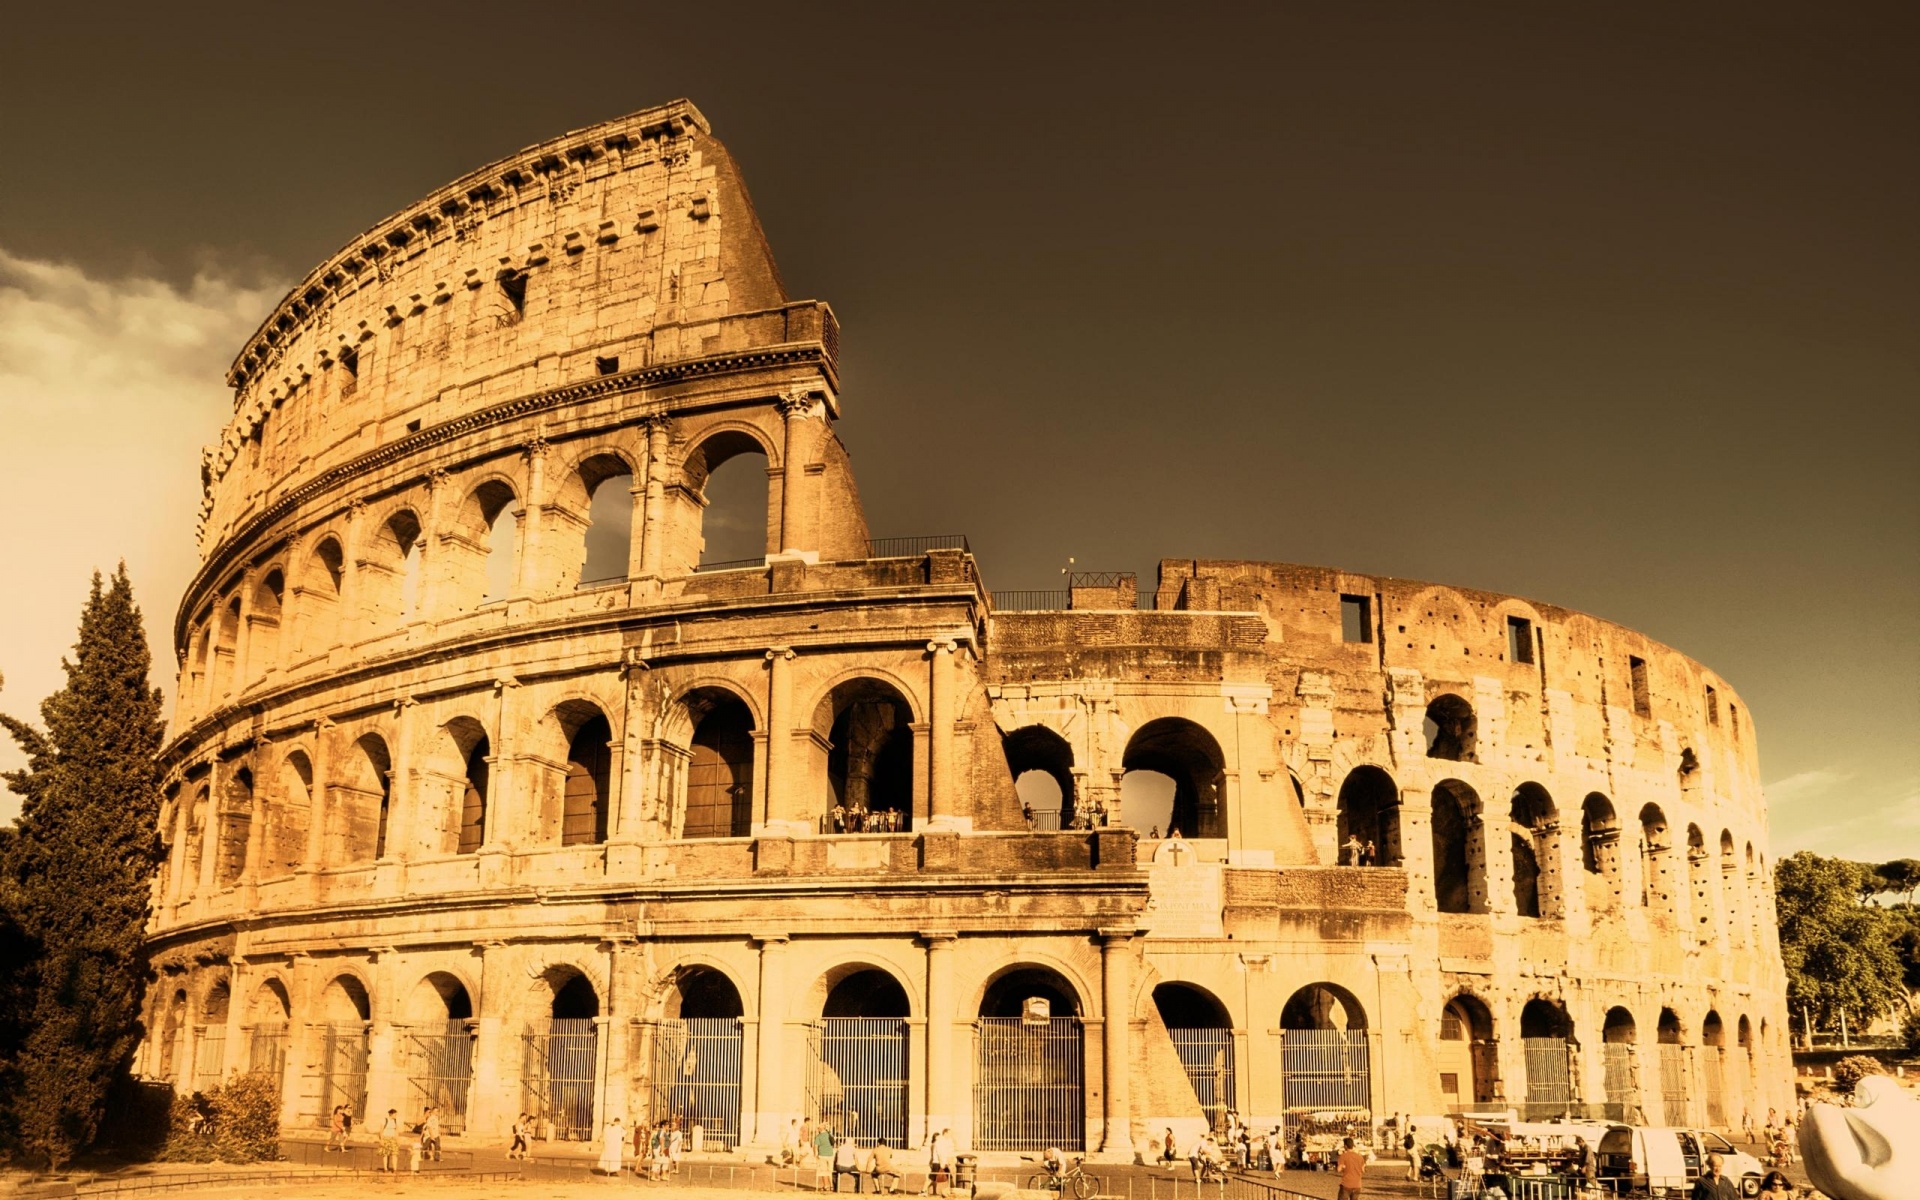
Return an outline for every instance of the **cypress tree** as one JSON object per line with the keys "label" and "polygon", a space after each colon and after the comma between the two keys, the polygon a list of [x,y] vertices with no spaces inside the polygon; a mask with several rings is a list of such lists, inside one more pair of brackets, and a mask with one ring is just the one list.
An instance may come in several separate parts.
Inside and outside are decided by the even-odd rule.
{"label": "cypress tree", "polygon": [[5,1079],[12,1132],[28,1154],[57,1168],[92,1144],[109,1087],[128,1067],[141,1034],[139,1017],[147,972],[144,944],[152,875],[162,856],[156,829],[159,805],[157,756],[164,735],[160,693],[149,685],[150,658],[139,610],[123,562],[106,588],[96,571],[72,660],[62,660],[68,684],[41,704],[44,731],[9,716],[0,721],[27,754],[27,768],[4,775],[8,787],[24,799],[19,825],[4,851],[4,902],[23,942],[26,969],[16,982],[25,1020]]}

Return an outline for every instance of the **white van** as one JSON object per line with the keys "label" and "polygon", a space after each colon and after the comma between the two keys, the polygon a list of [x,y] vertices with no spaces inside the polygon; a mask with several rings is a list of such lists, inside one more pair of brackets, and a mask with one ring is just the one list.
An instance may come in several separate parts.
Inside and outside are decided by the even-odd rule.
{"label": "white van", "polygon": [[1743,1196],[1756,1196],[1766,1169],[1759,1161],[1739,1150],[1714,1132],[1670,1128],[1611,1125],[1600,1141],[1597,1169],[1600,1182],[1618,1192],[1643,1192],[1655,1195],[1686,1196],[1698,1176],[1704,1172],[1707,1154],[1716,1152],[1723,1157],[1723,1173],[1739,1187]]}

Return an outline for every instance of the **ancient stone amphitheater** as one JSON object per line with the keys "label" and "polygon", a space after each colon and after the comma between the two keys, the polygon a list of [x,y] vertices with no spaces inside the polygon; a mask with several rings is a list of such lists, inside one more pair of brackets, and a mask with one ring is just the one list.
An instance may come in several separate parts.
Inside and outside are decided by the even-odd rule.
{"label": "ancient stone amphitheater", "polygon": [[[981,1153],[1059,1145],[1122,1156],[1235,1111],[1315,1144],[1399,1112],[1593,1113],[1727,1127],[1789,1100],[1786,1021],[1754,727],[1732,687],[1705,667],[1626,628],[1519,597],[1287,564],[1166,560],[1148,598],[1129,576],[1075,576],[1061,593],[990,593],[963,537],[873,537],[840,439],[839,325],[826,303],[788,298],[736,165],[694,106],[678,102],[560,137],[473,172],[375,225],[305,277],[234,362],[235,416],[203,461],[202,565],[178,609],[179,695],[160,830],[170,849],[151,924],[157,970],[140,1070],[191,1088],[246,1070],[280,1079],[288,1127],[318,1127],[338,1103],[367,1113],[441,1106],[455,1132],[493,1137],[524,1111],[552,1138],[584,1138],[608,1119],[684,1118],[709,1150],[768,1146],[801,1116],[899,1146],[942,1129]],[[756,525],[744,557],[719,562],[723,481]]]}

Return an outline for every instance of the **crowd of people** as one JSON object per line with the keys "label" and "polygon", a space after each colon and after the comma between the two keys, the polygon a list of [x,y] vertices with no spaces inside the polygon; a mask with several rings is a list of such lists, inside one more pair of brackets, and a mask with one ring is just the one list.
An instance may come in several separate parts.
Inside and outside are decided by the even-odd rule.
{"label": "crowd of people", "polygon": [[906,830],[906,813],[896,809],[881,809],[849,808],[837,802],[830,811],[829,818],[832,832],[836,834],[849,833],[896,833]]}
{"label": "crowd of people", "polygon": [[[389,1109],[379,1128],[376,1145],[380,1161],[379,1170],[384,1173],[398,1173],[403,1150],[408,1160],[410,1172],[418,1172],[423,1162],[439,1162],[442,1158],[443,1121],[438,1108],[429,1106],[424,1110],[421,1121],[410,1126],[404,1124],[397,1109]],[[328,1137],[322,1152],[347,1152],[354,1121],[352,1107],[342,1104],[334,1106],[329,1115]]]}
{"label": "crowd of people", "polygon": [[[863,1147],[851,1136],[810,1120],[793,1119],[783,1134],[777,1165],[803,1171],[811,1169],[820,1181],[830,1176],[832,1190],[838,1193],[843,1176],[852,1180],[854,1192],[863,1193],[870,1182],[875,1194],[894,1194],[899,1190],[902,1174],[894,1148],[883,1142]],[[946,1195],[954,1176],[956,1160],[951,1132],[943,1129],[928,1140],[926,1181],[920,1193]],[[851,1114],[851,1121],[858,1121],[858,1114]]]}

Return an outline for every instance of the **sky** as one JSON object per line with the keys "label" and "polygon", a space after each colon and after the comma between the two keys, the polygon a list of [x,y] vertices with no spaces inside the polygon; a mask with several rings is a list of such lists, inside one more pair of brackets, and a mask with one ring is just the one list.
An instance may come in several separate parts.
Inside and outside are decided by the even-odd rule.
{"label": "sky", "polygon": [[1874,860],[1920,852],[1920,137],[1914,6],[1715,4],[966,5],[506,4],[34,6],[0,39],[0,512],[0,710],[28,716],[56,686],[92,570],[126,559],[151,632],[163,638],[192,567],[198,455],[230,411],[222,375],[242,342],[290,284],[362,229],[456,176],[543,138],[680,96],[693,99],[740,162],[791,294],[830,301],[843,325],[844,436],[876,535],[965,532],[992,588],[1057,587],[1061,563],[1151,575],[1162,556],[1305,562],[1516,593],[1628,624],[1707,663],[1740,690],[1757,725],[1778,853],[1804,848]]}

